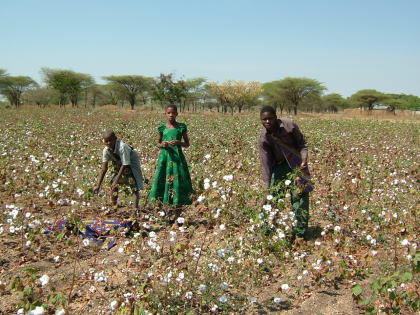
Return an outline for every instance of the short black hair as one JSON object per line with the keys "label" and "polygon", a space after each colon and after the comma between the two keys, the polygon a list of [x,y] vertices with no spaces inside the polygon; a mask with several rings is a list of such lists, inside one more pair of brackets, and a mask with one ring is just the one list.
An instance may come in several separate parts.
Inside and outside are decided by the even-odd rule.
{"label": "short black hair", "polygon": [[260,111],[260,115],[267,112],[272,114],[275,115],[276,115],[276,110],[271,106],[266,106],[262,107]]}
{"label": "short black hair", "polygon": [[166,110],[170,108],[172,108],[176,111],[178,111],[177,106],[173,104],[169,104],[168,106],[167,104]]}
{"label": "short black hair", "polygon": [[104,137],[102,138],[112,137],[116,137],[116,136],[115,132],[111,129],[108,129],[104,131],[102,135]]}

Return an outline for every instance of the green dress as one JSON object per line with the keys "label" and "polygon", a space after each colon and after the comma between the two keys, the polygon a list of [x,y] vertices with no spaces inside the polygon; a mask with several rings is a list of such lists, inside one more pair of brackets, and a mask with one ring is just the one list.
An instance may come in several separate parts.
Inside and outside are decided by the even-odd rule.
{"label": "green dress", "polygon": [[[187,163],[181,146],[173,146],[169,145],[165,148],[161,148],[157,163],[156,174],[155,172],[154,182],[149,195],[150,202],[154,203],[158,200],[164,204],[176,206],[192,204],[190,197],[192,190],[192,184]],[[183,123],[177,123],[176,128],[167,128],[166,124],[162,124],[158,127],[158,131],[162,136],[162,141],[181,140],[184,132],[187,132],[187,126]]]}

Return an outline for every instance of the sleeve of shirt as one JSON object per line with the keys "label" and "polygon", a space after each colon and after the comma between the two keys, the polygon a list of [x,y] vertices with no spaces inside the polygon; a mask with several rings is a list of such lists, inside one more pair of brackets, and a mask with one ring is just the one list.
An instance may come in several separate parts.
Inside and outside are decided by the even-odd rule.
{"label": "sleeve of shirt", "polygon": [[157,129],[159,134],[160,133],[162,136],[163,134],[163,132],[165,128],[165,124],[161,124]]}
{"label": "sleeve of shirt", "polygon": [[131,147],[128,145],[124,143],[121,147],[120,150],[120,156],[122,165],[131,165],[131,157],[130,159],[131,151]]}
{"label": "sleeve of shirt", "polygon": [[181,134],[183,134],[187,132],[188,132],[187,125],[183,123],[180,123],[180,128]]}
{"label": "sleeve of shirt", "polygon": [[102,159],[102,161],[103,163],[111,161],[111,158],[109,154],[108,149],[106,146],[103,150]]}
{"label": "sleeve of shirt", "polygon": [[258,141],[259,151],[262,170],[262,178],[266,186],[269,187],[271,183],[272,171],[272,169],[273,163],[275,159],[269,144],[260,137]]}
{"label": "sleeve of shirt", "polygon": [[292,133],[296,143],[298,149],[299,149],[301,156],[302,161],[307,162],[308,155],[308,151],[307,144],[305,138],[299,128],[296,123],[293,123],[293,131]]}

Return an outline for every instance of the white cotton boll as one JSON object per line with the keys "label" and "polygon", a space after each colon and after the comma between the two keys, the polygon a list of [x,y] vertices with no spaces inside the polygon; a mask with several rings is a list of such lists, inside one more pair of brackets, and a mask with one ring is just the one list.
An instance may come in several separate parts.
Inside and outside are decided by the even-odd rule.
{"label": "white cotton boll", "polygon": [[410,243],[407,239],[403,239],[405,240],[401,241],[401,245],[404,246],[406,246],[410,244]]}
{"label": "white cotton boll", "polygon": [[233,180],[233,176],[234,175],[231,174],[223,176],[223,179],[226,181],[232,181]]}
{"label": "white cotton boll", "polygon": [[115,300],[111,302],[110,305],[111,310],[116,310],[116,309],[118,306],[118,301]]}
{"label": "white cotton boll", "polygon": [[84,246],[89,246],[90,241],[88,240],[90,239],[83,239],[82,243],[83,243]]}
{"label": "white cotton boll", "polygon": [[182,224],[185,223],[185,219],[182,217],[181,217],[177,218],[177,220],[178,224]]}
{"label": "white cotton boll", "polygon": [[285,185],[288,186],[291,184],[291,180],[287,179],[286,181],[285,179]]}
{"label": "white cotton boll", "polygon": [[282,284],[281,287],[282,290],[285,291],[289,289],[289,285],[287,284]]}
{"label": "white cotton boll", "polygon": [[39,280],[41,284],[42,287],[46,286],[49,282],[50,278],[48,275],[44,274]]}
{"label": "white cotton boll", "polygon": [[272,201],[273,197],[272,195],[268,195],[267,194],[266,199],[270,201],[271,199]]}
{"label": "white cotton boll", "polygon": [[176,281],[180,282],[181,281],[185,278],[185,274],[182,272],[181,271],[176,279]]}
{"label": "white cotton boll", "polygon": [[41,306],[37,306],[35,309],[28,312],[27,315],[44,315],[45,313],[45,311],[43,307]]}
{"label": "white cotton boll", "polygon": [[223,230],[227,229],[226,228],[225,224],[221,224],[219,227],[219,229],[223,231]]}
{"label": "white cotton boll", "polygon": [[59,309],[61,310],[56,310],[55,315],[65,315],[66,314],[64,309]]}
{"label": "white cotton boll", "polygon": [[208,183],[204,183],[204,189],[206,190],[210,188],[210,183],[206,182]]}
{"label": "white cotton boll", "polygon": [[267,205],[263,205],[263,209],[266,211],[271,211],[272,210],[272,206],[269,204],[265,204]]}
{"label": "white cotton boll", "polygon": [[276,296],[273,300],[273,302],[277,304],[281,303],[281,299],[277,297]]}

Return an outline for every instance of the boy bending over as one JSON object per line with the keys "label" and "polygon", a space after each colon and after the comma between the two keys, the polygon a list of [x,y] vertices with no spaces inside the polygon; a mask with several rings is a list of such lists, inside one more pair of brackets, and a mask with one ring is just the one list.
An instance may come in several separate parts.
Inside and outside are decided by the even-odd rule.
{"label": "boy bending over", "polygon": [[133,195],[133,199],[135,210],[138,210],[139,206],[139,191],[143,189],[143,177],[141,172],[141,168],[137,152],[135,151],[133,147],[125,143],[117,138],[113,130],[106,130],[103,135],[103,140],[105,147],[103,151],[102,168],[97,186],[95,187],[94,192],[96,194],[98,193],[108,168],[108,162],[111,161],[114,167],[114,174],[111,180],[112,204],[116,207],[118,199],[118,184],[128,185],[132,189]]}

